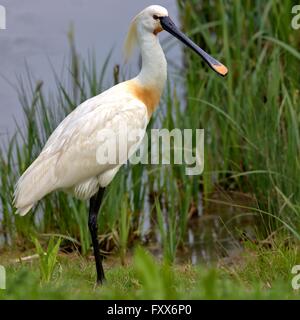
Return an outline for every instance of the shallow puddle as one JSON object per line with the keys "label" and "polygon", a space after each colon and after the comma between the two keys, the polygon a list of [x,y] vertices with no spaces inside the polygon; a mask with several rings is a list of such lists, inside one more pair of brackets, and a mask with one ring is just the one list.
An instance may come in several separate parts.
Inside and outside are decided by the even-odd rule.
{"label": "shallow puddle", "polygon": [[[246,208],[256,207],[253,200],[250,196],[238,193],[230,193],[222,194],[216,193],[207,201],[205,207],[201,203],[202,210],[197,209],[197,214],[190,218],[188,225],[188,229],[184,244],[177,247],[176,260],[177,263],[189,263],[194,264],[215,262],[222,258],[226,258],[235,257],[243,251],[243,242],[245,238],[250,239],[255,239],[255,234],[254,229],[257,217],[251,210]],[[158,257],[162,259],[163,253],[161,247],[159,231],[157,229],[149,244],[149,250]]]}

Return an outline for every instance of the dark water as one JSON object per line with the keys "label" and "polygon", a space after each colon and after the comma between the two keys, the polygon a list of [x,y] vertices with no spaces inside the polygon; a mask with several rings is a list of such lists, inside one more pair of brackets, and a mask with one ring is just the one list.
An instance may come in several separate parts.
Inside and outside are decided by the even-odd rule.
{"label": "dark water", "polygon": [[[209,200],[204,203],[203,199],[190,215],[187,235],[183,244],[178,247],[176,253],[176,263],[189,263],[193,264],[223,262],[227,264],[234,263],[240,256],[240,254],[243,250],[243,245],[245,240],[255,240],[255,234],[254,226],[257,218],[250,209],[249,212],[242,207],[256,207],[252,198],[244,194],[231,192],[233,193],[216,193],[209,196]],[[154,234],[150,239],[148,245],[153,254],[161,258],[163,257],[162,247],[159,230],[155,230]]]}

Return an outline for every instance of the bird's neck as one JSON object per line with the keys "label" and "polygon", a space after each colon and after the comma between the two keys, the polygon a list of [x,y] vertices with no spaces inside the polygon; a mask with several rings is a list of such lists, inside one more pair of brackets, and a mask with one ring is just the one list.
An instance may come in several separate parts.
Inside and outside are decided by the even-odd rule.
{"label": "bird's neck", "polygon": [[161,95],[165,85],[167,77],[167,64],[165,56],[160,44],[157,36],[151,33],[143,34],[138,34],[138,39],[141,50],[142,62],[142,68],[139,74],[136,78],[140,84],[144,87],[149,88],[154,88]]}

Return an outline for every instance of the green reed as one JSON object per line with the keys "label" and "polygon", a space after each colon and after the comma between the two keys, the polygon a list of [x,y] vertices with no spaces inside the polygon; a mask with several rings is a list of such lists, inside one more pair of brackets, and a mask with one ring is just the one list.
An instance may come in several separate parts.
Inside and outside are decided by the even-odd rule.
{"label": "green reed", "polygon": [[193,52],[185,51],[187,102],[185,114],[191,126],[205,128],[206,135],[205,154],[206,159],[203,183],[205,198],[209,199],[211,191],[216,188],[232,189],[251,194],[257,203],[255,210],[263,210],[264,226],[267,232],[282,225],[283,221],[290,227],[299,238],[300,189],[299,184],[299,134],[300,122],[299,105],[300,55],[298,51],[300,38],[299,31],[293,30],[291,26],[293,1],[222,1],[206,2],[190,0],[192,1],[178,1],[183,27],[197,43],[225,64],[230,69],[226,79],[220,78],[205,66]]}
{"label": "green reed", "polygon": [[[127,248],[140,238],[145,217],[150,216],[149,234],[154,228],[159,230],[166,260],[173,261],[178,246],[184,243],[191,209],[197,207],[202,193],[206,206],[211,200],[211,195],[215,190],[245,192],[253,197],[256,206],[244,209],[264,218],[264,223],[259,225],[264,233],[283,226],[299,239],[299,216],[300,190],[298,186],[300,137],[299,128],[299,82],[300,78],[299,33],[290,27],[292,1],[222,1],[204,2],[191,0],[178,2],[183,29],[201,46],[229,67],[229,76],[223,79],[208,69],[194,53],[185,50],[184,71],[178,70],[175,76],[176,81],[169,82],[160,106],[148,128],[205,129],[205,170],[202,176],[186,176],[185,166],[173,165],[124,165],[107,191],[99,219],[101,248],[105,252],[119,247],[123,263]],[[109,56],[100,68],[93,55],[84,62],[77,53],[72,34],[70,33],[71,56],[66,82],[54,72],[58,88],[49,96],[44,90],[42,82],[34,83],[30,74],[20,82],[18,92],[25,116],[24,125],[16,124],[16,134],[0,147],[0,194],[2,215],[1,230],[6,244],[30,245],[30,235],[38,233],[62,235],[62,246],[77,246],[84,255],[90,250],[90,237],[87,225],[87,203],[76,200],[62,193],[55,193],[46,197],[30,214],[24,217],[15,216],[12,201],[14,186],[18,178],[39,153],[50,134],[62,119],[82,101],[101,92],[115,83],[124,80],[117,67],[110,71]],[[177,91],[185,86],[185,98],[180,98]]]}

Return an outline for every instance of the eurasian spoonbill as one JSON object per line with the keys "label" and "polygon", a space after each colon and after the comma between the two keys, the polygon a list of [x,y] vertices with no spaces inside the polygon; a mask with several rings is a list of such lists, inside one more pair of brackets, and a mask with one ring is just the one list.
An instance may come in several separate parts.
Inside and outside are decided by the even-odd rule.
{"label": "eurasian spoonbill", "polygon": [[[119,169],[126,161],[128,156],[119,160],[117,164],[108,164],[98,163],[96,154],[99,149],[99,131],[108,129],[117,134],[119,129],[125,126],[130,130],[141,130],[145,133],[147,125],[160,100],[167,79],[167,63],[157,35],[162,31],[165,30],[189,47],[202,57],[209,67],[222,76],[227,75],[227,68],[195,44],[177,28],[168,15],[168,11],[164,7],[153,5],[146,8],[135,17],[131,23],[125,44],[125,53],[129,57],[137,44],[141,50],[142,66],[140,73],[133,79],[123,82],[92,98],[82,103],[62,121],[52,134],[38,157],[29,167],[20,178],[16,186],[14,197],[14,204],[17,209],[17,213],[23,216],[41,199],[54,190],[62,190],[73,193],[75,197],[82,199],[90,199],[89,216],[88,224],[91,235],[95,259],[98,283],[102,283],[105,278],[97,235],[97,219],[105,189],[113,179]],[[142,139],[134,142],[128,141],[127,148],[132,151],[137,150]]]}

